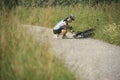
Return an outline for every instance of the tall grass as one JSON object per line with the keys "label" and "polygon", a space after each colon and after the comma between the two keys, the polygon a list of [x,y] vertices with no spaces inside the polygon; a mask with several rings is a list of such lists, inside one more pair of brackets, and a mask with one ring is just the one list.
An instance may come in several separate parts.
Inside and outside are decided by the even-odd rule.
{"label": "tall grass", "polygon": [[33,8],[35,7],[28,8],[18,7],[17,11],[19,15],[19,19],[21,20],[21,23],[26,24],[30,24],[43,26],[52,28],[58,21],[65,18],[70,14],[72,13],[76,18],[74,22],[71,23],[75,30],[81,30],[81,31],[92,27],[94,26],[98,27],[96,29],[95,35],[93,37],[97,39],[98,39],[111,43],[111,44],[120,45],[120,35],[117,33],[120,33],[120,17],[119,13],[120,13],[119,3],[113,3],[109,5],[99,5],[95,7],[85,6],[80,5],[72,6],[62,7],[58,6],[54,7],[40,8]]}
{"label": "tall grass", "polygon": [[[0,80],[75,80],[75,78],[73,74],[64,66],[63,62],[59,60],[52,54],[53,52],[49,50],[49,43],[39,43],[34,40],[30,34],[29,35],[25,28],[20,25],[21,24],[18,18],[20,16],[17,16],[17,12],[14,11],[14,12],[8,14],[4,12],[0,16]],[[13,16],[16,15],[17,17]]]}

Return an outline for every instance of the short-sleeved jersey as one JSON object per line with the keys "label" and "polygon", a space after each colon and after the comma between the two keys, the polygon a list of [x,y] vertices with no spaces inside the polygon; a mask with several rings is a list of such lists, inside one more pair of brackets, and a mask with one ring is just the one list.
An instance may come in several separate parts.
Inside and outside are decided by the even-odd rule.
{"label": "short-sleeved jersey", "polygon": [[53,30],[57,30],[61,28],[64,28],[64,24],[65,26],[66,24],[64,20],[59,21],[54,27]]}

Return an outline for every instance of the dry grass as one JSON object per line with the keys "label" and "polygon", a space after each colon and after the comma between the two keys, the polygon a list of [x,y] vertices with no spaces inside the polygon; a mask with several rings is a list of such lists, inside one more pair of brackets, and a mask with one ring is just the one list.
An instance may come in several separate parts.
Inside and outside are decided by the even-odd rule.
{"label": "dry grass", "polygon": [[[119,8],[119,3],[117,4],[114,3],[110,5],[102,5],[104,6],[98,5],[98,6],[94,8],[94,7],[87,6],[83,7],[80,5],[79,5],[72,7],[73,6],[66,7],[62,7],[58,6],[54,7],[40,8],[33,8],[33,7],[28,9],[22,8],[18,8],[18,13],[20,17],[19,18],[21,21],[21,23],[26,24],[40,25],[41,26],[48,27],[52,28],[59,20],[66,18],[66,16],[67,16],[72,13],[75,17],[75,21],[74,22],[69,25],[71,25],[73,26],[75,30],[81,30],[81,31],[92,27],[95,26],[97,26],[97,30],[96,30],[94,38],[102,40],[116,45],[120,45],[119,34],[115,34],[118,33],[120,33],[120,25]],[[111,27],[115,27],[117,28],[113,31],[114,30],[110,31],[105,27],[109,28]],[[109,32],[110,32],[110,34],[106,33]],[[119,10],[116,10],[117,9]],[[115,35],[117,36],[114,36]]]}
{"label": "dry grass", "polygon": [[[27,29],[22,27],[19,22],[20,22],[18,17],[20,17],[21,16],[17,16],[17,12],[14,12],[16,16],[15,17],[13,13],[11,13],[8,15],[4,15],[4,14],[0,16],[1,17],[0,22],[0,65],[1,63],[0,68],[1,68],[0,73],[1,74],[0,79],[3,80],[75,80],[73,73],[72,73],[65,67],[64,66],[63,62],[59,60],[52,54],[53,52],[49,50],[49,45],[49,41],[45,41],[48,42],[48,43],[39,43],[26,31]],[[31,18],[32,20],[31,16],[29,19]]]}

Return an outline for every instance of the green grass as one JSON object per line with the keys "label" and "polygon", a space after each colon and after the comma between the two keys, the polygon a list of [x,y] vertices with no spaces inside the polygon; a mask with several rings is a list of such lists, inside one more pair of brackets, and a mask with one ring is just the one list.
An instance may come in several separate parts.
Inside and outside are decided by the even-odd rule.
{"label": "green grass", "polygon": [[49,46],[49,41],[46,40],[47,43],[39,43],[26,31],[27,29],[22,26],[19,22],[18,15],[16,18],[13,13],[7,14],[8,13],[5,14],[5,13],[0,16],[1,20],[0,18],[0,80],[75,80],[75,78],[74,74],[67,69],[64,65],[64,62],[61,61],[55,57],[52,51],[50,51]]}
{"label": "green grass", "polygon": [[[59,20],[66,18],[66,16],[67,16],[72,13],[75,17],[75,21],[70,24],[71,25],[73,26],[75,30],[81,30],[79,31],[85,30],[94,26],[97,26],[95,33],[95,36],[94,34],[93,38],[102,40],[112,44],[119,45],[120,45],[120,35],[117,33],[120,33],[120,17],[119,13],[120,13],[119,3],[113,3],[109,5],[99,5],[96,7],[85,6],[79,5],[72,7],[73,6],[66,7],[62,7],[58,6],[54,7],[40,8],[33,8],[35,7],[28,8],[18,7],[16,12],[19,16],[21,23],[26,24],[30,24],[37,25],[41,26],[48,27],[52,28]],[[114,30],[111,29],[115,28],[114,29]]]}
{"label": "green grass", "polygon": [[100,5],[95,8],[87,6],[82,7],[81,5],[78,5],[74,7],[71,6],[67,7],[59,7],[61,6],[42,8],[38,8],[30,7],[32,8],[17,7],[17,9],[8,14],[5,12],[1,12],[0,19],[0,70],[0,80],[75,80],[74,74],[69,71],[64,65],[64,62],[61,61],[57,59],[56,58],[53,54],[53,52],[49,50],[49,41],[46,40],[47,43],[39,43],[34,40],[30,34],[28,34],[25,28],[23,28],[21,24],[29,24],[42,26],[51,28],[60,20],[72,13],[76,17],[75,21],[71,24],[74,28],[76,30],[84,30],[90,28],[94,26],[97,26],[95,33],[94,37],[93,38],[102,40],[112,44],[119,45],[120,47],[120,34],[119,36],[120,31],[120,27],[119,4],[112,4],[110,5],[106,5],[100,6]]}

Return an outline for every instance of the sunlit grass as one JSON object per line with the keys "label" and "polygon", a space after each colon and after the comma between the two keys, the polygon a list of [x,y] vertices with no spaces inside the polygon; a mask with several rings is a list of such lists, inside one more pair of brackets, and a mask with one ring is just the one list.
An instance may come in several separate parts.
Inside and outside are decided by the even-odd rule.
{"label": "sunlit grass", "polygon": [[81,31],[87,29],[91,27],[96,26],[95,36],[94,34],[93,38],[103,40],[112,44],[120,45],[120,34],[119,36],[120,31],[120,27],[119,4],[113,4],[109,5],[101,6],[100,5],[95,8],[93,7],[77,5],[77,6],[62,7],[58,6],[54,7],[39,8],[29,7],[31,8],[18,7],[10,13],[5,12],[1,12],[0,19],[0,69],[1,67],[0,74],[1,74],[0,79],[3,80],[75,80],[73,73],[71,73],[68,69],[63,66],[64,64],[63,62],[57,59],[56,58],[53,54],[53,52],[49,50],[49,41],[46,40],[47,43],[38,43],[26,30],[21,24],[29,24],[42,26],[52,28],[59,20],[63,19],[67,16],[72,13],[75,17],[75,21],[71,23],[71,24],[75,30],[79,30]]}
{"label": "sunlit grass", "polygon": [[[17,12],[20,15],[18,16],[21,22],[21,23],[26,24],[30,24],[37,25],[41,26],[48,27],[52,28],[59,20],[66,18],[69,14],[73,14],[75,17],[75,21],[74,21],[69,25],[72,25],[75,30],[77,30],[82,31],[92,27],[95,26],[97,27],[96,30],[94,38],[102,40],[113,44],[120,45],[120,38],[119,40],[120,35],[115,33],[120,33],[120,30],[116,30],[120,28],[120,24],[119,7],[119,3],[113,3],[110,5],[99,5],[95,7],[85,6],[84,7],[81,5],[65,7],[56,6],[56,7],[37,8],[32,8],[34,7],[27,9],[22,7],[18,7]],[[110,31],[110,34],[107,34],[108,31],[109,33],[108,29],[105,28],[108,27],[106,28],[113,27],[117,27],[114,31]],[[115,36],[113,35],[117,35],[117,37]],[[116,25],[113,25],[114,24]],[[112,26],[109,26],[110,25]],[[107,38],[109,39],[106,39]],[[115,40],[117,41],[114,41]]]}
{"label": "sunlit grass", "polygon": [[0,22],[0,76],[0,80],[75,80],[74,74],[70,72],[64,65],[64,63],[56,58],[53,53],[49,48],[49,41],[47,41],[47,38],[45,43],[41,42],[37,42],[27,30],[28,30],[19,23],[19,20],[18,15],[16,18],[14,15],[16,12],[14,14],[12,13],[11,15],[11,13],[4,15],[3,13],[0,17],[1,17]]}

